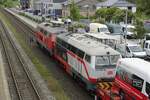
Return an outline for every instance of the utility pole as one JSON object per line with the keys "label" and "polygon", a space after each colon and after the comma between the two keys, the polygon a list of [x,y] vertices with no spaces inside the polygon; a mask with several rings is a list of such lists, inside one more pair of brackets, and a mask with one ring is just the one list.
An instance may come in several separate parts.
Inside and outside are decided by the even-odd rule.
{"label": "utility pole", "polygon": [[126,58],[127,51],[126,51],[127,39],[127,22],[128,18],[127,20],[128,16],[128,11],[126,9],[126,11],[125,24],[125,49],[124,47],[125,51],[125,56]]}

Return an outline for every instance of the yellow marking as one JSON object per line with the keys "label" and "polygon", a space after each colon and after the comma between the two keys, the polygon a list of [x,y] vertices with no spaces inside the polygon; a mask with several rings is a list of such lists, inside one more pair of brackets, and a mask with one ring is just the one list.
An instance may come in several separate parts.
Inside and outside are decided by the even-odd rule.
{"label": "yellow marking", "polygon": [[103,89],[107,90],[111,88],[112,86],[112,82],[101,82],[99,83],[98,83],[97,87],[101,89]]}

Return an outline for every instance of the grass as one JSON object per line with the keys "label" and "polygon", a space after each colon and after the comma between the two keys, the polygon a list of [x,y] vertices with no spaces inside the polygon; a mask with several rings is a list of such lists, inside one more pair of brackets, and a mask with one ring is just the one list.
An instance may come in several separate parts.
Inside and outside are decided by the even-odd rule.
{"label": "grass", "polygon": [[41,63],[40,62],[38,58],[36,58],[32,52],[32,50],[28,47],[26,41],[25,43],[24,39],[22,39],[23,37],[18,33],[17,32],[15,28],[13,27],[9,21],[9,19],[7,19],[7,17],[0,12],[0,19],[3,19],[6,24],[10,30],[14,33],[14,35],[19,42],[22,47],[25,51],[26,53],[29,57],[33,63],[36,67],[36,68],[40,74],[47,83],[48,85],[48,87],[57,100],[70,100],[68,96],[67,96],[59,83],[56,79],[52,77],[52,75],[45,66]]}

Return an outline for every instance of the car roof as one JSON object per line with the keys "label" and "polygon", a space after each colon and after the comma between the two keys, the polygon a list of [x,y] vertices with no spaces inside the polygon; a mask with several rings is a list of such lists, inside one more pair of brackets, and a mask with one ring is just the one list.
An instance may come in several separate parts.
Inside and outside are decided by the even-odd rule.
{"label": "car roof", "polygon": [[148,62],[142,59],[138,58],[122,58],[124,59],[120,59],[119,62],[121,65],[124,65],[120,67],[122,67],[127,70],[134,74],[135,74],[144,79],[146,78],[149,83],[150,81],[150,71],[149,73],[150,69],[150,62]]}
{"label": "car roof", "polygon": [[[135,28],[135,26],[133,25],[127,24],[127,28]],[[126,27],[126,24],[121,24],[122,27]]]}
{"label": "car roof", "polygon": [[[140,46],[140,44],[134,43],[127,43],[126,46]],[[122,46],[125,46],[125,43],[121,44],[118,45]]]}
{"label": "car roof", "polygon": [[106,25],[110,27],[118,27],[122,28],[123,27],[119,24],[117,24],[107,23]]}
{"label": "car roof", "polygon": [[150,40],[146,40],[145,43],[150,43]]}
{"label": "car roof", "polygon": [[138,44],[127,44],[127,46],[141,46]]}

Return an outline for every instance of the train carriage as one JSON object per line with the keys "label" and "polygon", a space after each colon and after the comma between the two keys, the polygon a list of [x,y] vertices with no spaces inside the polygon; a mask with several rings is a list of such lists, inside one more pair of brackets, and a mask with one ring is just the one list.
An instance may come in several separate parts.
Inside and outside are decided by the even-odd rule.
{"label": "train carriage", "polygon": [[121,57],[119,53],[108,46],[105,45],[99,42],[85,36],[85,34],[71,33],[67,33],[69,34],[62,34],[57,36],[56,39],[55,51],[54,54],[55,58],[59,60],[63,64],[66,71],[75,78],[83,82],[88,90],[95,90],[96,86],[96,85],[98,82],[111,81],[113,80],[115,75],[115,71],[117,60]]}
{"label": "train carriage", "polygon": [[63,33],[67,31],[65,29],[62,25],[62,23],[58,23],[57,21],[54,21],[50,23],[42,23],[38,25],[36,30],[37,30],[35,34],[36,40],[36,41],[40,47],[44,48],[49,51],[52,56],[53,52],[53,51],[55,43],[55,39],[57,35]]}

